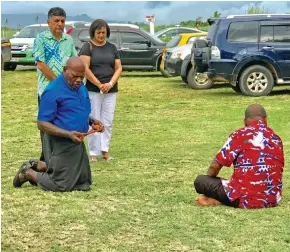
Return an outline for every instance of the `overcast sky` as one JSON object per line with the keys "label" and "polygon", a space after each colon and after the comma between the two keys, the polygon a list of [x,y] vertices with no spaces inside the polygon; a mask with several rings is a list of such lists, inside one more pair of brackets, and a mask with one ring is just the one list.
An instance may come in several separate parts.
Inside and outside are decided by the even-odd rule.
{"label": "overcast sky", "polygon": [[232,14],[245,14],[249,4],[256,4],[269,10],[269,12],[278,14],[290,12],[290,1],[247,1],[189,1],[85,1],[81,2],[75,1],[1,1],[1,14],[16,14],[21,13],[29,14],[42,13],[47,14],[49,8],[57,6],[64,8],[68,16],[73,16],[82,14],[86,14],[92,18],[98,18],[121,21],[144,22],[146,15],[156,14],[156,24],[175,24],[182,21],[193,20],[198,17],[202,17],[204,20],[209,17],[212,16],[214,11],[218,11],[224,16]]}

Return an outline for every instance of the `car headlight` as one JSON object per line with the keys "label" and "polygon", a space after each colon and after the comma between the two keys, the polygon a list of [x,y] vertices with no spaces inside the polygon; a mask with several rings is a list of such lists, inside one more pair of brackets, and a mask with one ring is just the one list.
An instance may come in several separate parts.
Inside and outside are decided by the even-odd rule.
{"label": "car headlight", "polygon": [[173,53],[172,53],[171,57],[172,59],[181,58],[182,56],[182,51],[178,51]]}

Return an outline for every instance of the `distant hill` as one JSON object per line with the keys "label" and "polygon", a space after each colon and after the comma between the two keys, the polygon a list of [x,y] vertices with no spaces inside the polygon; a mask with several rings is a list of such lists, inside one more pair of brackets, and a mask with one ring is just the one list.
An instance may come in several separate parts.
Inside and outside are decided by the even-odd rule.
{"label": "distant hill", "polygon": [[[2,14],[1,17],[1,23],[3,28],[5,25],[6,20],[8,20],[8,27],[13,29],[17,29],[22,28],[28,25],[37,23],[36,22],[36,18],[38,15],[38,22],[39,24],[48,22],[47,21],[47,14],[39,13],[37,13],[33,14]],[[67,16],[66,20],[69,21],[83,21],[92,22],[94,19],[85,14],[80,14],[82,15],[72,16]],[[125,23],[120,21],[112,20],[106,20],[107,22],[112,23]]]}

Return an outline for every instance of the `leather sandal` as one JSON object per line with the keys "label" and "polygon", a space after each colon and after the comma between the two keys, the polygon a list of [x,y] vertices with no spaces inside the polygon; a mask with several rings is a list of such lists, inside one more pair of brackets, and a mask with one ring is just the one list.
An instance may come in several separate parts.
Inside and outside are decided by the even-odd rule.
{"label": "leather sandal", "polygon": [[[25,161],[21,166],[18,171],[13,180],[13,186],[16,188],[21,187],[24,183],[28,181],[26,173],[29,168],[31,168],[31,166],[29,162],[30,161]],[[24,179],[22,182],[19,177],[19,176],[21,173]]]}

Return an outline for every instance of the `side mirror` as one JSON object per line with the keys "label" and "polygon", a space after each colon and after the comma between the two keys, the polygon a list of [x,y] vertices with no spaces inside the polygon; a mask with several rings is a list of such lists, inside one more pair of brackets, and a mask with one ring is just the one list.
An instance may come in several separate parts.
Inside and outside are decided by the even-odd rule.
{"label": "side mirror", "polygon": [[150,47],[151,47],[152,44],[151,41],[146,41],[147,46]]}

